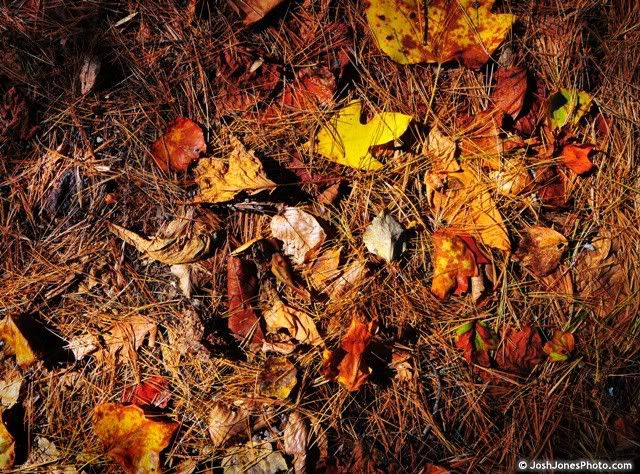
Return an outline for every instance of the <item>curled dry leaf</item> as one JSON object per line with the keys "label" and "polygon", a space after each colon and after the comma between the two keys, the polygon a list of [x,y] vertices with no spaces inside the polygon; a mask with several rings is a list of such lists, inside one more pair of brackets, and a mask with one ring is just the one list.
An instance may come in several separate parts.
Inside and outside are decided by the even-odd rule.
{"label": "curled dry leaf", "polygon": [[543,350],[549,357],[551,361],[556,362],[560,361],[561,362],[568,360],[575,348],[575,340],[572,333],[558,330],[555,330],[552,339],[545,343]]}
{"label": "curled dry leaf", "polygon": [[326,238],[326,234],[314,216],[298,208],[288,206],[282,214],[274,216],[271,221],[270,226],[273,237],[283,241],[283,249],[286,255],[291,256],[295,264],[302,264],[308,261],[316,250],[323,244]]}
{"label": "curled dry leaf", "polygon": [[258,295],[258,284],[257,269],[255,265],[238,257],[230,256],[227,262],[227,277],[228,317],[228,327],[235,337],[241,340],[252,334],[251,339],[251,344],[261,343],[264,337],[260,326],[258,317],[253,307]]}
{"label": "curled dry leaf", "polygon": [[245,192],[251,195],[274,188],[276,184],[267,177],[262,164],[256,156],[254,151],[248,151],[241,141],[232,135],[230,141],[233,148],[227,160],[223,160],[210,157],[200,160],[195,170],[195,180],[201,192],[193,198],[195,203],[218,203],[232,200],[238,193]]}
{"label": "curled dry leaf", "polygon": [[341,341],[341,346],[338,350],[331,352],[325,350],[322,371],[323,376],[331,380],[335,380],[342,384],[348,391],[356,391],[362,386],[370,374],[371,369],[363,358],[363,356],[373,336],[376,326],[375,320],[365,324],[353,316],[351,324],[345,335]]}
{"label": "curled dry leaf", "polygon": [[241,407],[233,407],[222,401],[214,402],[209,413],[208,424],[208,432],[213,443],[213,447],[216,448],[223,446],[226,441],[242,433],[248,428],[249,416],[245,409]]}
{"label": "curled dry leaf", "polygon": [[133,405],[127,406],[111,403],[104,403],[96,406],[93,415],[93,429],[97,436],[102,442],[108,455],[116,461],[123,469],[127,473],[145,474],[160,473],[160,452],[168,446],[179,424],[174,422],[147,418],[140,407]]}
{"label": "curled dry leaf", "polygon": [[517,331],[508,326],[503,333],[504,344],[496,351],[495,358],[497,364],[500,369],[525,376],[533,369],[533,367],[541,362],[543,358],[543,352],[542,339],[538,330],[528,325]]}
{"label": "curled dry leaf", "polygon": [[504,113],[497,109],[491,109],[471,116],[464,117],[460,120],[462,127],[459,133],[460,137],[460,147],[462,155],[467,158],[474,157],[479,158],[483,168],[499,169],[500,165],[500,157],[505,148],[503,137],[502,125],[504,118]]}
{"label": "curled dry leaf", "polygon": [[336,163],[363,170],[380,170],[384,165],[373,157],[370,151],[371,147],[378,145],[383,145],[398,139],[403,135],[412,120],[411,116],[395,112],[385,112],[377,114],[366,124],[361,123],[362,102],[357,99],[335,113],[328,122],[318,132],[312,141],[308,143],[315,152]]}
{"label": "curled dry leaf", "polygon": [[489,367],[491,363],[490,351],[495,350],[497,346],[497,339],[494,333],[484,322],[479,321],[475,321],[464,324],[456,330],[457,339],[456,340],[456,347],[463,350],[465,360],[471,364],[476,364],[485,367]]}
{"label": "curled dry leaf", "polygon": [[496,73],[496,83],[491,96],[495,108],[510,116],[515,120],[522,110],[527,92],[528,80],[527,71],[520,67],[512,67],[510,68],[500,68]]}
{"label": "curled dry leaf", "polygon": [[183,295],[187,298],[191,298],[193,284],[192,279],[192,264],[175,264],[170,267],[170,271],[174,276],[178,277],[178,284],[181,291]]}
{"label": "curled dry leaf", "polygon": [[567,144],[562,147],[560,154],[560,163],[579,175],[588,173],[595,167],[589,157],[595,147],[590,144]]}
{"label": "curled dry leaf", "polygon": [[393,348],[390,366],[396,371],[395,379],[402,382],[409,382],[416,379],[417,374],[414,364],[413,357],[410,352],[400,349]]}
{"label": "curled dry leaf", "polygon": [[286,461],[280,452],[274,450],[269,442],[258,443],[250,440],[247,444],[229,449],[229,454],[224,457],[221,464],[223,469],[223,474],[275,474],[279,472],[286,472],[288,468]]}
{"label": "curled dry leaf", "polygon": [[8,369],[2,376],[2,380],[0,380],[0,411],[10,408],[18,402],[23,379],[22,375],[15,369]]}
{"label": "curled dry leaf", "polygon": [[197,161],[201,153],[207,150],[203,132],[199,125],[187,118],[179,117],[170,123],[165,133],[154,142],[151,147],[151,154],[157,166],[166,173],[170,170],[180,172],[186,172],[189,167],[193,162]]}
{"label": "curled dry leaf", "polygon": [[[289,336],[298,343],[314,346],[319,346],[324,344],[323,340],[318,332],[314,320],[307,314],[285,305],[281,300],[277,299],[274,303],[273,306],[264,312],[264,317],[268,332],[276,333],[284,329],[288,332]],[[293,351],[293,343],[291,348]]]}
{"label": "curled dry leaf", "polygon": [[536,275],[542,277],[548,275],[556,270],[560,264],[561,259],[568,245],[568,241],[564,236],[553,229],[541,226],[532,226],[523,230],[523,235],[516,252],[514,258],[523,265],[528,268]]}
{"label": "curled dry leaf", "polygon": [[592,102],[592,96],[586,92],[574,89],[569,89],[563,88],[548,98],[548,119],[552,129],[559,129],[566,125],[577,125],[580,120],[590,109]]}
{"label": "curled dry leaf", "polygon": [[166,408],[171,398],[171,393],[169,389],[169,379],[159,375],[155,375],[150,377],[143,382],[128,388],[124,391],[121,402],[126,403],[131,403],[142,407],[147,406],[151,406],[164,409]]}
{"label": "curled dry leaf", "polygon": [[250,25],[262,19],[263,17],[280,4],[286,0],[230,0],[229,4],[236,12],[242,16],[242,20],[245,25]]}
{"label": "curled dry leaf", "polygon": [[[34,440],[27,460],[27,464],[43,465],[52,463],[59,460],[61,457],[60,452],[54,443],[48,439],[41,436],[36,436]],[[58,468],[56,465],[57,469],[53,471],[53,474],[77,474],[76,470],[70,466],[66,466],[63,468]]]}
{"label": "curled dry leaf", "polygon": [[0,339],[4,340],[6,345],[6,349],[9,355],[15,355],[18,366],[25,369],[32,365],[37,361],[37,357],[32,346],[23,333],[18,325],[19,319],[8,315],[0,322]]}
{"label": "curled dry leaf", "polygon": [[0,470],[9,470],[13,467],[15,460],[15,441],[13,437],[9,432],[4,424],[3,415],[4,410],[0,408]]}
{"label": "curled dry leaf", "polygon": [[367,249],[370,252],[382,258],[388,262],[399,256],[402,250],[401,246],[402,242],[401,238],[404,231],[403,227],[389,214],[383,210],[372,222],[366,229],[363,236],[363,240]]}
{"label": "curled dry leaf", "polygon": [[495,0],[483,0],[479,1],[461,0],[454,2],[443,0],[431,0],[428,4],[426,19],[423,1],[415,0],[368,0],[367,12],[367,20],[380,49],[392,59],[401,64],[428,63],[443,63],[454,60],[458,60],[469,68],[478,68],[488,61],[489,57],[505,38],[516,18],[510,14],[495,14],[491,12]]}
{"label": "curled dry leaf", "polygon": [[260,373],[258,379],[258,387],[260,395],[283,400],[287,399],[289,395],[297,383],[297,370],[293,364],[283,357],[270,357],[265,362],[264,368]]}
{"label": "curled dry leaf", "polygon": [[289,416],[287,423],[284,428],[283,436],[284,450],[286,454],[293,457],[293,465],[295,474],[303,474],[307,472],[306,463],[309,433],[308,424],[305,418],[297,411],[292,411]]}

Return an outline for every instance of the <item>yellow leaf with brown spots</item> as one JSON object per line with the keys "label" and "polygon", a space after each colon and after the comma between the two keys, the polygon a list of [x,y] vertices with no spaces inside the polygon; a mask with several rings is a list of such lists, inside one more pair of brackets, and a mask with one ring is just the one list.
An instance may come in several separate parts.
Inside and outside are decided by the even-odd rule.
{"label": "yellow leaf with brown spots", "polygon": [[489,57],[503,41],[515,20],[515,15],[491,13],[494,0],[455,0],[431,0],[427,2],[420,0],[369,0],[366,13],[369,25],[381,50],[395,61],[401,64],[430,63],[444,63],[456,59],[469,68],[478,68],[488,61]]}
{"label": "yellow leaf with brown spots", "polygon": [[93,417],[93,425],[94,431],[103,444],[109,456],[113,458],[122,468],[127,473],[146,474],[161,473],[160,464],[160,452],[168,446],[170,441],[178,427],[178,423],[162,420],[155,420],[146,417],[143,410],[139,407],[134,405],[127,406],[113,403],[105,403],[95,406]]}

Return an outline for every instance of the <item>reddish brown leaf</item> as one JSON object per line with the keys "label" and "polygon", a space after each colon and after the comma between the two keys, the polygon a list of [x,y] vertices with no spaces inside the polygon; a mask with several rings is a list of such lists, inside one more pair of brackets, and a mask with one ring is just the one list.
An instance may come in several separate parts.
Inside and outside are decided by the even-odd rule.
{"label": "reddish brown leaf", "polygon": [[229,4],[236,12],[242,16],[243,23],[246,25],[252,24],[260,20],[272,10],[285,0],[230,0]]}
{"label": "reddish brown leaf", "polygon": [[531,226],[526,228],[522,232],[522,238],[515,253],[514,258],[522,264],[527,267],[536,275],[542,277],[553,273],[558,267],[568,244],[567,238],[553,229],[541,226]]}
{"label": "reddish brown leaf", "polygon": [[551,361],[558,362],[566,361],[574,350],[575,348],[575,340],[572,333],[556,330],[551,340],[545,343],[543,349],[546,354],[548,354]]}
{"label": "reddish brown leaf", "polygon": [[27,140],[32,137],[38,127],[30,125],[29,112],[27,103],[23,96],[19,93],[15,87],[11,87],[4,95],[0,104],[0,140],[15,138],[19,140]]}
{"label": "reddish brown leaf", "polygon": [[484,322],[475,321],[464,324],[456,330],[457,338],[456,343],[456,347],[464,351],[464,357],[467,362],[485,367],[491,366],[491,359],[489,351],[496,349],[497,344],[497,340],[494,333]]}
{"label": "reddish brown leaf", "polygon": [[467,122],[459,133],[461,134],[460,147],[463,157],[468,157],[481,156],[483,160],[483,166],[493,169],[499,169],[499,158],[503,148],[501,127],[503,122],[504,114],[501,110],[490,110],[481,112],[472,118],[468,118]]}
{"label": "reddish brown leaf", "polygon": [[133,387],[128,388],[124,391],[121,402],[132,403],[139,406],[154,406],[160,408],[166,408],[171,397],[169,389],[169,380],[159,375],[155,375],[150,377],[143,382],[138,384]]}
{"label": "reddish brown leaf", "polygon": [[202,152],[206,151],[206,144],[204,140],[204,135],[200,126],[188,118],[179,117],[170,123],[165,133],[152,144],[151,150],[152,156],[155,162],[160,169],[165,172],[169,172],[169,170],[180,172],[186,172],[190,165],[197,160]]}
{"label": "reddish brown leaf", "polygon": [[528,78],[526,69],[518,67],[500,68],[496,74],[496,84],[491,97],[493,98],[494,107],[515,119],[520,113],[523,107],[527,89]]}
{"label": "reddish brown leaf", "polygon": [[570,198],[567,179],[563,173],[558,171],[557,167],[549,166],[537,172],[535,181],[540,187],[537,191],[537,195],[543,204],[550,207],[557,207],[561,208],[566,206]]}
{"label": "reddish brown leaf", "polygon": [[575,144],[568,144],[563,146],[561,150],[560,161],[563,165],[570,169],[577,174],[581,175],[590,172],[594,166],[589,157],[594,148],[594,145],[588,144],[583,144],[579,145]]}
{"label": "reddish brown leaf", "polygon": [[521,134],[527,136],[533,135],[541,121],[544,115],[544,109],[543,105],[546,101],[546,93],[542,84],[541,81],[535,81],[535,90],[527,94],[520,116],[517,120],[514,125],[515,130]]}
{"label": "reddish brown leaf", "polygon": [[497,364],[500,369],[522,375],[526,375],[532,370],[534,366],[541,362],[543,358],[542,340],[538,330],[528,325],[518,331],[514,330],[510,327],[506,327],[503,333],[503,337],[504,343],[496,353],[495,358]]}
{"label": "reddish brown leaf", "polygon": [[258,317],[252,305],[256,303],[259,284],[256,265],[237,257],[230,256],[227,263],[227,274],[228,318],[228,326],[230,330],[238,339],[242,340],[253,332],[251,339],[251,344],[260,344],[263,340],[263,334]]}

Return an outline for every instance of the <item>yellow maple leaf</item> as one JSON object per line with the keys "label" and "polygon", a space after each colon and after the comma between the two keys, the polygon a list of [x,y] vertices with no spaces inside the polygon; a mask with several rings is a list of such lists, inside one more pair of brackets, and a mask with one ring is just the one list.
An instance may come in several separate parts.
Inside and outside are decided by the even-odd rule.
{"label": "yellow maple leaf", "polygon": [[195,170],[195,180],[200,189],[200,193],[194,198],[194,202],[201,203],[219,203],[231,200],[239,193],[244,191],[251,195],[277,186],[274,182],[268,179],[261,163],[255,155],[254,151],[250,151],[235,137],[231,135],[230,140],[233,149],[227,160],[222,160],[214,158],[205,158],[200,160]]}
{"label": "yellow maple leaf", "polygon": [[360,122],[362,101],[355,100],[339,111],[325,124],[317,134],[314,141],[314,151],[328,159],[340,164],[363,170],[377,170],[382,168],[383,164],[374,158],[370,151],[371,146],[386,144],[399,138],[407,129],[413,117],[411,116],[395,112],[384,112],[378,114],[366,124]]}
{"label": "yellow maple leaf", "polygon": [[105,447],[109,456],[113,458],[123,469],[127,473],[145,474],[160,473],[160,452],[166,448],[178,427],[178,423],[161,420],[157,421],[147,418],[140,407],[133,405],[128,406],[112,403],[104,403],[96,406],[93,413],[94,431]]}
{"label": "yellow maple leaf", "polygon": [[[494,51],[502,42],[515,20],[514,15],[490,13],[495,0],[455,0],[432,0],[428,2],[421,0],[368,0],[367,20],[381,50],[395,61],[402,64],[427,63],[442,63],[453,60],[458,60],[468,67],[477,68],[483,65]],[[425,15],[425,2],[427,5],[428,15]]]}

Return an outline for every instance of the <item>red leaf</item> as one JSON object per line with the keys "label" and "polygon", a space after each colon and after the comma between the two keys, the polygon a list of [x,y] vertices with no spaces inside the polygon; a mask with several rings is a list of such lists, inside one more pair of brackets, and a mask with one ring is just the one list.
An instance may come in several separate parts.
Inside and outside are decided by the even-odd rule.
{"label": "red leaf", "polygon": [[499,68],[496,74],[496,84],[492,94],[492,97],[495,107],[515,119],[520,113],[523,107],[527,89],[528,78],[526,69],[518,67],[510,68]]}
{"label": "red leaf", "polygon": [[532,370],[534,366],[542,361],[543,355],[542,340],[538,330],[527,325],[519,331],[515,331],[510,327],[506,327],[503,334],[504,342],[500,349],[497,352],[495,358],[497,365],[503,370],[522,375],[526,375]]}
{"label": "red leaf", "polygon": [[179,172],[186,172],[189,166],[199,158],[200,154],[206,150],[206,145],[203,132],[199,125],[187,118],[179,117],[170,123],[165,133],[152,144],[151,151],[153,159],[159,168],[165,172],[171,170]]}
{"label": "red leaf", "polygon": [[256,265],[237,257],[229,256],[227,268],[228,324],[230,331],[235,335],[237,339],[242,340],[252,332],[251,344],[262,343],[263,334],[258,317],[252,305],[256,303],[259,284]]}
{"label": "red leaf", "polygon": [[563,146],[560,157],[560,162],[565,166],[580,175],[590,172],[594,166],[589,157],[594,148],[594,145],[588,144],[577,145],[575,144],[568,144]]}
{"label": "red leaf", "polygon": [[467,362],[485,367],[490,367],[491,363],[490,351],[496,349],[497,341],[495,335],[483,322],[476,321],[465,324],[456,330],[458,336],[456,342],[456,347],[464,351],[464,357]]}
{"label": "red leaf", "polygon": [[122,397],[122,402],[129,402],[139,406],[154,406],[160,408],[166,408],[171,397],[169,389],[169,380],[162,376],[154,375],[143,382],[125,390]]}

